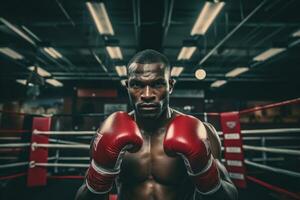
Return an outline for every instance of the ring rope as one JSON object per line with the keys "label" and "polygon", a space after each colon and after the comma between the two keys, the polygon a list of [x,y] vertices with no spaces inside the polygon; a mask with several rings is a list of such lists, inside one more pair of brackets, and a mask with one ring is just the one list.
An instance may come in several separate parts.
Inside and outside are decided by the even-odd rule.
{"label": "ring rope", "polygon": [[52,142],[64,144],[69,144],[78,145],[76,144],[84,145],[85,143],[76,142],[63,140],[59,139],[51,139],[50,137],[49,141]]}
{"label": "ring rope", "polygon": [[35,166],[44,167],[68,167],[83,168],[88,168],[89,166],[89,164],[85,164],[71,163],[35,163],[34,162],[33,167]]}
{"label": "ring rope", "polygon": [[24,173],[20,173],[12,175],[4,176],[0,177],[0,181],[9,179],[13,179],[19,177],[27,175],[27,174],[25,171]]}
{"label": "ring rope", "polygon": [[72,145],[68,144],[44,144],[32,143],[32,145],[31,145],[34,150],[37,147],[55,148],[59,148],[74,149],[90,149],[90,145],[85,145],[81,144],[83,145],[75,144]]}
{"label": "ring rope", "polygon": [[262,129],[246,130],[241,130],[241,133],[244,134],[255,134],[260,133],[258,134],[269,133],[271,134],[276,133],[300,133],[300,128],[281,128],[277,129]]}
{"label": "ring rope", "polygon": [[9,148],[22,147],[26,147],[30,146],[30,143],[9,143],[5,144],[0,144],[0,148]]}
{"label": "ring rope", "polygon": [[253,146],[247,145],[243,145],[243,149],[247,150],[251,150],[264,152],[277,153],[282,154],[295,155],[299,156],[300,154],[300,150],[285,149],[281,148],[262,147]]}
{"label": "ring rope", "polygon": [[92,135],[96,134],[96,131],[40,131],[35,129],[34,131],[33,129],[33,134],[35,134],[40,135],[38,134],[47,135]]}
{"label": "ring rope", "polygon": [[253,108],[246,109],[239,111],[239,114],[244,114],[253,112],[266,109],[277,107],[281,106],[288,105],[296,103],[299,103],[300,102],[300,98],[295,98],[297,99],[288,100],[284,101],[271,104],[269,104],[261,106],[257,106]]}
{"label": "ring rope", "polygon": [[248,180],[249,180],[264,187],[268,189],[285,195],[294,199],[300,200],[300,196],[297,194],[291,192],[287,190],[274,185],[272,185],[263,181],[258,179],[251,176],[246,176]]}
{"label": "ring rope", "polygon": [[90,159],[90,157],[60,157],[52,156],[54,157],[49,157],[48,160],[74,160],[89,161]]}
{"label": "ring rope", "polygon": [[262,169],[263,169],[277,173],[286,175],[294,177],[300,178],[300,173],[291,171],[289,170],[282,169],[280,168],[272,167],[265,165],[256,163],[248,160],[244,160],[244,163],[248,165]]}
{"label": "ring rope", "polygon": [[17,163],[13,163],[0,165],[0,169],[9,168],[23,166],[25,166],[29,164],[29,162],[19,162]]}

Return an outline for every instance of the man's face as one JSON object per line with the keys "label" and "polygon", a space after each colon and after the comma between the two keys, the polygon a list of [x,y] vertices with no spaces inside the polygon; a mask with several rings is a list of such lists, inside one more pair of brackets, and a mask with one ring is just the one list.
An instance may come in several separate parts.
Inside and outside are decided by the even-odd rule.
{"label": "man's face", "polygon": [[163,63],[151,63],[147,64],[133,63],[128,67],[128,78],[127,87],[130,99],[131,102],[137,115],[143,118],[158,118],[168,106],[169,102],[169,95],[173,88],[173,82],[170,78],[170,76]]}

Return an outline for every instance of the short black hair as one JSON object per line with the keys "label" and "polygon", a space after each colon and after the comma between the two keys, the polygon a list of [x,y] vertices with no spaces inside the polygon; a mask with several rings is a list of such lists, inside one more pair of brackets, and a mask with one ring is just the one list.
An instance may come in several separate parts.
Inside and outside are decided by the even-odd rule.
{"label": "short black hair", "polygon": [[152,49],[148,49],[141,51],[135,54],[131,60],[129,62],[127,66],[127,71],[129,67],[132,63],[148,64],[153,63],[162,63],[165,65],[166,69],[166,70],[170,71],[170,63],[167,57],[163,54],[159,52]]}

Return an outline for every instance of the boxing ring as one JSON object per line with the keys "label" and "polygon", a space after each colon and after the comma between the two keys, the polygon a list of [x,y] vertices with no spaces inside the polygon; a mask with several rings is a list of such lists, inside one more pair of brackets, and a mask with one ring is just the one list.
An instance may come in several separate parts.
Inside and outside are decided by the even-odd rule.
{"label": "boxing ring", "polygon": [[[214,126],[218,123],[217,129],[222,143],[222,161],[227,169],[230,177],[237,187],[242,191],[246,191],[249,187],[255,185],[259,190],[268,191],[280,198],[295,199],[300,199],[300,192],[298,184],[300,179],[299,161],[300,155],[300,125],[297,127],[283,127],[252,129],[248,127],[244,128],[240,118],[251,113],[258,111],[300,103],[300,98],[290,100],[267,105],[258,106],[240,111],[217,113],[197,113],[193,115],[204,121],[211,122]],[[55,130],[54,121],[54,117],[65,117],[69,115],[54,116],[45,116],[29,115],[22,113],[8,113],[1,111],[4,114],[8,114],[26,116],[32,122],[28,125],[24,126],[24,130],[0,130],[0,183],[23,177],[26,181],[26,187],[30,188],[35,187],[47,186],[48,180],[83,180],[85,171],[89,165],[90,159],[89,152],[91,139],[97,130],[85,131],[87,130]],[[96,115],[91,115],[98,120],[103,121],[107,115],[100,114]],[[115,199],[116,195],[112,194],[110,199]],[[288,189],[285,183],[290,181]],[[291,188],[291,183],[295,183],[295,187]]]}

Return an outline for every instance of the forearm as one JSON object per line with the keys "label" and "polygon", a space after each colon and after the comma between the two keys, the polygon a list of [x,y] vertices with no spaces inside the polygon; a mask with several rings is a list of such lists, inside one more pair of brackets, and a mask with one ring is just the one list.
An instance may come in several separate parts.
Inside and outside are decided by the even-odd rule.
{"label": "forearm", "polygon": [[219,189],[216,191],[212,193],[204,194],[198,193],[200,192],[195,191],[195,200],[233,200],[237,200],[238,198],[238,193],[236,188],[232,183],[225,180],[221,180],[221,184]]}
{"label": "forearm", "polygon": [[109,199],[109,195],[108,193],[104,194],[95,194],[89,191],[86,185],[87,184],[83,184],[78,190],[76,195],[75,200],[107,200]]}

